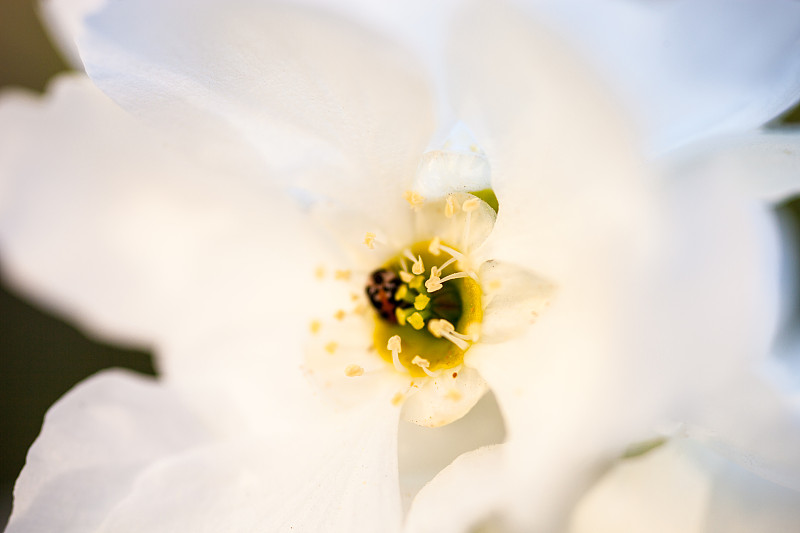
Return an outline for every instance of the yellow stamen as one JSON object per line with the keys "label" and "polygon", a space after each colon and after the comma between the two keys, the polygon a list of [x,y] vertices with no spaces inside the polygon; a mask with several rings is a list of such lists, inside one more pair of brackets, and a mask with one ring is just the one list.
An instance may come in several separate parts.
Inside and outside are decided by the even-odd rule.
{"label": "yellow stamen", "polygon": [[398,334],[388,338],[387,349],[392,352],[393,362],[395,369],[399,372],[404,372],[405,370],[399,359],[399,354],[402,350],[401,343],[401,338]]}
{"label": "yellow stamen", "polygon": [[395,314],[397,321],[400,326],[404,326],[406,323],[406,318],[405,311],[399,307],[395,309]]}
{"label": "yellow stamen", "polygon": [[425,268],[421,257],[419,257],[417,261],[412,265],[412,273],[415,275],[420,275],[424,273],[425,272]]}
{"label": "yellow stamen", "polygon": [[425,309],[430,301],[429,297],[423,294],[418,294],[415,298],[414,302],[414,306],[417,311],[421,311]]}
{"label": "yellow stamen", "polygon": [[346,314],[344,310],[338,309],[334,314],[334,318],[341,321],[342,320],[345,318]]}
{"label": "yellow stamen", "polygon": [[345,375],[348,377],[356,377],[364,375],[364,370],[361,366],[354,364],[349,364],[345,369]]}
{"label": "yellow stamen", "polygon": [[414,277],[413,275],[406,271],[401,270],[400,272],[399,270],[399,275],[401,279],[404,283],[409,283]]}
{"label": "yellow stamen", "polygon": [[445,212],[445,216],[450,219],[459,208],[458,203],[454,195],[451,194],[446,197]]}
{"label": "yellow stamen", "polygon": [[441,253],[441,242],[439,237],[434,237],[431,241],[429,245],[428,250],[432,255],[437,256]]}
{"label": "yellow stamen", "polygon": [[404,197],[413,209],[419,209],[423,205],[425,200],[423,196],[419,192],[409,190],[404,193]]}
{"label": "yellow stamen", "polygon": [[372,232],[366,232],[364,240],[364,244],[370,249],[374,249],[375,248],[375,244],[376,234]]}
{"label": "yellow stamen", "polygon": [[422,276],[417,276],[408,283],[409,288],[419,291],[422,287],[424,281],[424,277]]}
{"label": "yellow stamen", "polygon": [[408,286],[404,284],[399,287],[395,295],[395,300],[399,301],[404,299],[408,293]]}
{"label": "yellow stamen", "polygon": [[324,348],[328,353],[332,354],[336,351],[338,347],[338,343],[334,342],[328,342],[330,343],[326,344]]}
{"label": "yellow stamen", "polygon": [[322,325],[320,321],[318,320],[312,320],[310,324],[310,330],[312,334],[317,334],[320,330]]}
{"label": "yellow stamen", "polygon": [[425,324],[423,317],[417,312],[415,312],[406,318],[407,321],[414,329],[419,330],[423,328]]}
{"label": "yellow stamen", "polygon": [[428,376],[433,377],[438,376],[438,372],[433,372],[429,370],[430,364],[428,360],[423,358],[418,355],[416,355],[412,361],[412,365],[413,364],[421,368]]}
{"label": "yellow stamen", "polygon": [[469,212],[473,211],[477,209],[481,201],[478,197],[474,197],[464,201],[461,207],[464,212]]}
{"label": "yellow stamen", "polygon": [[334,274],[334,278],[337,280],[349,280],[351,276],[351,271],[349,270],[335,270]]}

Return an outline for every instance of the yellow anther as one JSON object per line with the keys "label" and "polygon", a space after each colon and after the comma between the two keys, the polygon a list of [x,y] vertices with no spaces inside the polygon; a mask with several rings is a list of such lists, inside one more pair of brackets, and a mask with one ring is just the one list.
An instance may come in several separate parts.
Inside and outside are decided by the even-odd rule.
{"label": "yellow anther", "polygon": [[400,405],[403,401],[404,400],[404,396],[401,392],[397,392],[393,397],[391,400],[392,405],[396,406]]}
{"label": "yellow anther", "polygon": [[414,329],[419,330],[423,328],[425,324],[423,317],[417,312],[415,312],[406,318],[407,321]]}
{"label": "yellow anther", "polygon": [[441,278],[440,278],[432,273],[431,277],[425,281],[425,286],[426,290],[430,293],[440,290],[444,286],[441,282]]}
{"label": "yellow anther", "polygon": [[398,272],[401,279],[404,283],[408,283],[415,277],[410,273],[402,270]]}
{"label": "yellow anther", "polygon": [[337,280],[349,280],[351,276],[351,271],[349,270],[335,270],[334,274],[334,278]]}
{"label": "yellow anther", "polygon": [[461,209],[466,212],[470,212],[477,209],[481,201],[478,197],[474,197],[467,200],[462,204]]}
{"label": "yellow anther", "polygon": [[395,309],[395,314],[397,321],[400,326],[404,326],[406,323],[406,317],[404,309],[400,309],[399,307]]}
{"label": "yellow anther", "polygon": [[350,294],[350,298],[352,301],[356,301],[360,299],[360,295],[354,292],[351,292]]}
{"label": "yellow anther", "polygon": [[442,319],[434,319],[429,321],[428,328],[431,334],[438,338],[442,337],[446,333],[454,331],[454,327],[449,321]]}
{"label": "yellow anther", "polygon": [[375,244],[376,234],[372,232],[366,232],[364,240],[364,244],[370,249],[374,249],[375,248]]}
{"label": "yellow anther", "polygon": [[424,277],[422,276],[417,276],[408,283],[409,288],[419,291],[422,287],[424,282]]}
{"label": "yellow anther", "polygon": [[423,262],[421,256],[417,258],[417,259],[413,264],[411,269],[413,274],[416,275],[420,275],[424,273],[425,271],[424,263]]}
{"label": "yellow anther", "polygon": [[454,195],[451,194],[447,196],[445,206],[445,216],[450,219],[459,208],[458,203]]}
{"label": "yellow anther", "polygon": [[441,242],[439,237],[434,237],[431,241],[429,245],[428,250],[432,255],[437,256],[441,253]]}
{"label": "yellow anther", "polygon": [[395,300],[399,301],[404,299],[408,293],[408,286],[404,284],[398,288],[398,289],[395,295]]}
{"label": "yellow anther", "polygon": [[430,366],[430,362],[426,359],[425,359],[418,355],[417,355],[412,359],[412,364],[413,364],[420,367],[421,368],[429,368]]}
{"label": "yellow anther", "polygon": [[429,297],[423,294],[418,294],[415,298],[414,303],[414,307],[417,311],[421,311],[425,309],[430,301]]}
{"label": "yellow anther", "polygon": [[429,370],[430,362],[426,359],[425,359],[418,355],[416,355],[412,361],[412,364],[416,365],[422,369],[424,373],[431,377],[437,377],[439,374],[439,372],[433,372]]}
{"label": "yellow anther", "polygon": [[310,330],[312,334],[317,334],[320,330],[322,326],[321,322],[318,320],[312,320],[310,324]]}
{"label": "yellow anther", "polygon": [[395,368],[398,372],[404,372],[405,368],[400,361],[399,357],[399,353],[402,351],[401,346],[401,339],[399,335],[394,335],[388,339],[387,348],[389,350],[392,352],[392,358],[393,364]]}
{"label": "yellow anther", "polygon": [[366,305],[362,303],[359,303],[353,310],[353,312],[359,315],[362,315],[366,313],[367,309],[368,309]]}
{"label": "yellow anther", "polygon": [[347,377],[356,377],[364,375],[364,368],[355,364],[351,364],[346,367],[344,372]]}
{"label": "yellow anther", "polygon": [[316,278],[320,280],[324,278],[325,274],[325,270],[324,266],[320,265],[315,268],[314,275]]}
{"label": "yellow anther", "polygon": [[423,205],[425,200],[423,196],[419,193],[415,191],[409,191],[404,192],[404,197],[409,204],[412,208],[417,209]]}
{"label": "yellow anther", "polygon": [[333,314],[334,318],[341,321],[342,320],[346,317],[346,314],[344,310],[339,309]]}
{"label": "yellow anther", "polygon": [[338,347],[338,343],[334,342],[329,342],[329,343],[325,345],[324,349],[329,353],[332,354],[336,351]]}
{"label": "yellow anther", "polygon": [[387,348],[390,351],[399,353],[402,351],[401,344],[401,337],[398,335],[394,335],[388,339]]}

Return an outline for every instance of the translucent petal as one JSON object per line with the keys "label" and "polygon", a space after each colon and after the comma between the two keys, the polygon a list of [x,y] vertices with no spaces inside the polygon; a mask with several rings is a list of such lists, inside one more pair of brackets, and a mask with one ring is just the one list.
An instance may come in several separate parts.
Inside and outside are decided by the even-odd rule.
{"label": "translucent petal", "polygon": [[683,0],[664,3],[648,3],[614,0],[600,3],[583,0],[545,0],[525,3],[535,15],[544,16],[582,51],[638,117],[642,132],[651,148],[658,152],[714,134],[747,131],[762,125],[792,106],[800,99],[800,6],[790,0],[748,0],[732,3],[722,0]]}
{"label": "translucent petal", "polygon": [[286,185],[310,191],[317,197],[328,197],[376,215],[391,209],[409,181],[433,129],[432,98],[423,77],[410,57],[383,39],[329,13],[321,13],[294,6],[239,0],[222,4],[210,1],[164,2],[149,0],[133,4],[113,3],[89,21],[86,37],[80,44],[88,74],[115,100],[166,130],[178,132],[179,138],[198,152],[209,164],[237,168],[243,147],[249,147],[258,155],[264,174]]}
{"label": "translucent petal", "polygon": [[13,512],[6,532],[44,531],[83,532],[96,530],[108,514],[131,491],[137,477],[151,464],[165,457],[183,452],[208,441],[210,435],[174,393],[156,384],[152,379],[139,377],[127,372],[114,370],[103,372],[83,382],[55,404],[47,413],[42,431],[28,453],[26,464],[15,486]]}

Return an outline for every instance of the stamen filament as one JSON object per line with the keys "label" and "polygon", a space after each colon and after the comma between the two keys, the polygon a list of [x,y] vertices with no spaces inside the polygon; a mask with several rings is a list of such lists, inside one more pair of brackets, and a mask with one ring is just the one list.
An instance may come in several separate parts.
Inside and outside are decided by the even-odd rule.
{"label": "stamen filament", "polygon": [[398,372],[405,372],[405,367],[401,363],[399,359],[399,354],[402,350],[401,345],[401,338],[399,335],[395,335],[390,337],[387,344],[387,349],[392,352],[393,364],[395,368]]}
{"label": "stamen filament", "polygon": [[454,249],[440,243],[439,248],[458,260],[460,260],[464,258],[463,254]]}
{"label": "stamen filament", "polygon": [[454,344],[462,350],[465,350],[470,346],[466,341],[459,337],[465,337],[461,334],[457,334],[453,325],[448,321],[443,319],[429,320],[428,327],[429,331],[437,338],[444,338]]}
{"label": "stamen filament", "polygon": [[480,201],[476,196],[462,203],[461,209],[466,213],[466,218],[462,238],[462,246],[464,249],[468,249],[468,247],[471,219],[471,213],[478,208]]}
{"label": "stamen filament", "polygon": [[421,368],[428,376],[433,377],[437,377],[440,372],[433,372],[429,370],[430,362],[426,359],[423,358],[418,355],[416,355],[412,361],[412,365],[413,364]]}

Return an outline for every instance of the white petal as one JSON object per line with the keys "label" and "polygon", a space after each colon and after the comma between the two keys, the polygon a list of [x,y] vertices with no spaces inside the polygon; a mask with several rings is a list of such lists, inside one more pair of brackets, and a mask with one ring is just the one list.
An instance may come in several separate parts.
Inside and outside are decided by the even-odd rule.
{"label": "white petal", "polygon": [[499,444],[505,440],[505,430],[502,418],[493,394],[486,394],[464,417],[450,424],[437,428],[427,428],[411,422],[400,422],[398,445],[401,492],[407,507],[422,487],[431,480],[461,454],[485,446]]}
{"label": "white petal", "polygon": [[723,463],[714,474],[713,481],[713,490],[707,513],[705,532],[713,533],[747,533],[757,531],[767,531],[777,533],[793,533],[800,523],[800,492],[787,489],[783,486],[777,485],[755,475],[749,471],[733,464]]}
{"label": "white petal", "polygon": [[78,385],[48,411],[42,431],[28,453],[26,464],[15,486],[13,511],[7,531],[11,533],[42,531],[82,532],[95,531],[105,517],[131,489],[137,476],[150,464],[164,457],[180,453],[209,439],[207,432],[174,394],[149,379],[114,370],[101,373]]}
{"label": "white petal", "polygon": [[770,383],[751,376],[745,376],[702,406],[695,406],[689,416],[688,434],[741,466],[768,480],[800,491],[800,455],[797,451],[800,447],[800,398],[793,398]]}
{"label": "white petal", "polygon": [[534,256],[537,264],[529,266],[544,276],[556,277],[558,283],[579,268],[646,251],[651,225],[652,199],[647,196],[649,181],[634,153],[635,145],[621,115],[576,58],[542,28],[526,22],[525,17],[502,6],[491,5],[467,11],[457,27],[451,53],[455,98],[461,118],[477,137],[480,146],[485,150],[492,168],[492,183],[500,204],[497,223],[487,246],[494,246],[488,256],[527,266]]}
{"label": "white petal", "polygon": [[663,3],[633,2],[614,0],[600,3],[582,0],[546,0],[535,4],[536,14],[544,14],[590,58],[609,83],[637,114],[650,146],[660,151],[712,134],[747,131],[763,124],[795,104],[800,96],[800,7],[796,2],[784,0],[750,0],[731,3],[724,0],[682,0]]}
{"label": "white petal", "polygon": [[91,13],[95,11],[103,4],[105,0],[40,0],[40,14],[64,57],[69,61],[73,68],[82,70],[83,66],[76,43],[84,28],[84,20]]}
{"label": "white petal", "polygon": [[398,531],[402,520],[397,475],[397,410],[387,402],[384,406],[375,404],[343,416],[285,433],[272,434],[263,439],[252,439],[212,446],[153,465],[138,481],[128,497],[117,506],[105,522],[102,532],[161,532],[184,531],[202,532],[233,531]]}
{"label": "white petal", "polygon": [[502,342],[520,334],[544,313],[557,292],[557,287],[533,273],[521,268],[501,262],[489,260],[483,264],[478,273],[481,283],[484,318],[481,324],[480,341],[491,343]]}
{"label": "white petal", "polygon": [[498,474],[508,467],[504,453],[504,447],[500,446],[486,447],[463,454],[439,474],[421,490],[413,502],[406,521],[406,530],[415,533],[438,532],[442,533],[472,531],[480,526],[489,524],[502,504],[502,499],[505,488],[501,483],[502,477]]}
{"label": "white petal", "polygon": [[467,128],[459,122],[451,131],[441,147],[423,154],[413,189],[421,194],[427,199],[434,199],[441,198],[452,192],[474,192],[491,188],[491,171],[488,160]]}
{"label": "white petal", "polygon": [[233,166],[243,145],[251,146],[261,157],[264,170],[283,182],[373,213],[381,213],[398,198],[409,181],[432,131],[432,99],[423,78],[407,56],[387,42],[329,14],[295,7],[242,0],[234,2],[190,1],[168,3],[150,0],[132,4],[116,2],[88,21],[87,37],[80,44],[87,71],[101,88],[126,107],[156,122],[162,128],[175,131],[184,141]]}
{"label": "white petal", "polygon": [[[481,266],[476,257],[482,256],[481,247],[492,233],[496,219],[496,212],[484,200],[479,200],[472,211],[466,212],[461,208],[465,201],[477,201],[476,196],[463,192],[453,192],[450,199],[454,202],[455,213],[449,218],[445,213],[446,200],[440,198],[433,201],[427,201],[415,214],[415,231],[417,240],[429,240],[439,236],[441,243],[454,248],[467,256],[464,260],[459,259],[459,267],[465,269],[477,269]],[[443,263],[451,257],[446,251],[440,254]]]}
{"label": "white petal", "polygon": [[705,530],[703,525],[712,490],[712,480],[697,464],[690,450],[669,442],[644,456],[618,462],[587,494],[575,509],[569,533],[631,533],[645,531],[656,533],[701,533]]}
{"label": "white petal", "polygon": [[[148,344],[188,329],[196,331],[201,323],[221,328],[267,320],[279,311],[264,302],[283,301],[278,295],[292,288],[295,279],[312,279],[314,247],[296,248],[303,219],[282,196],[263,187],[257,189],[228,174],[216,174],[197,165],[149,130],[127,116],[84,78],[61,77],[46,100],[9,94],[3,101],[1,126],[0,238],[6,272],[13,282],[46,304],[68,314],[101,335]],[[288,249],[292,249],[292,263],[281,259]]]}
{"label": "white petal", "polygon": [[645,531],[664,532],[708,533],[769,531],[778,533],[795,531],[800,517],[800,494],[771,483],[690,442],[671,442],[641,457],[619,462],[586,496],[576,509],[569,533],[590,532],[594,533],[613,532],[617,533]]}
{"label": "white petal", "polygon": [[422,387],[405,401],[403,409],[403,419],[422,426],[434,428],[448,424],[466,415],[488,390],[486,383],[477,371],[464,365],[456,372],[445,370],[437,377],[424,380]]}
{"label": "white petal", "polygon": [[788,199],[800,193],[800,131],[792,127],[776,130],[767,130],[705,142],[675,153],[668,161],[672,165],[704,165],[707,173],[714,173],[723,176],[735,186],[741,187],[755,198],[775,204]]}

